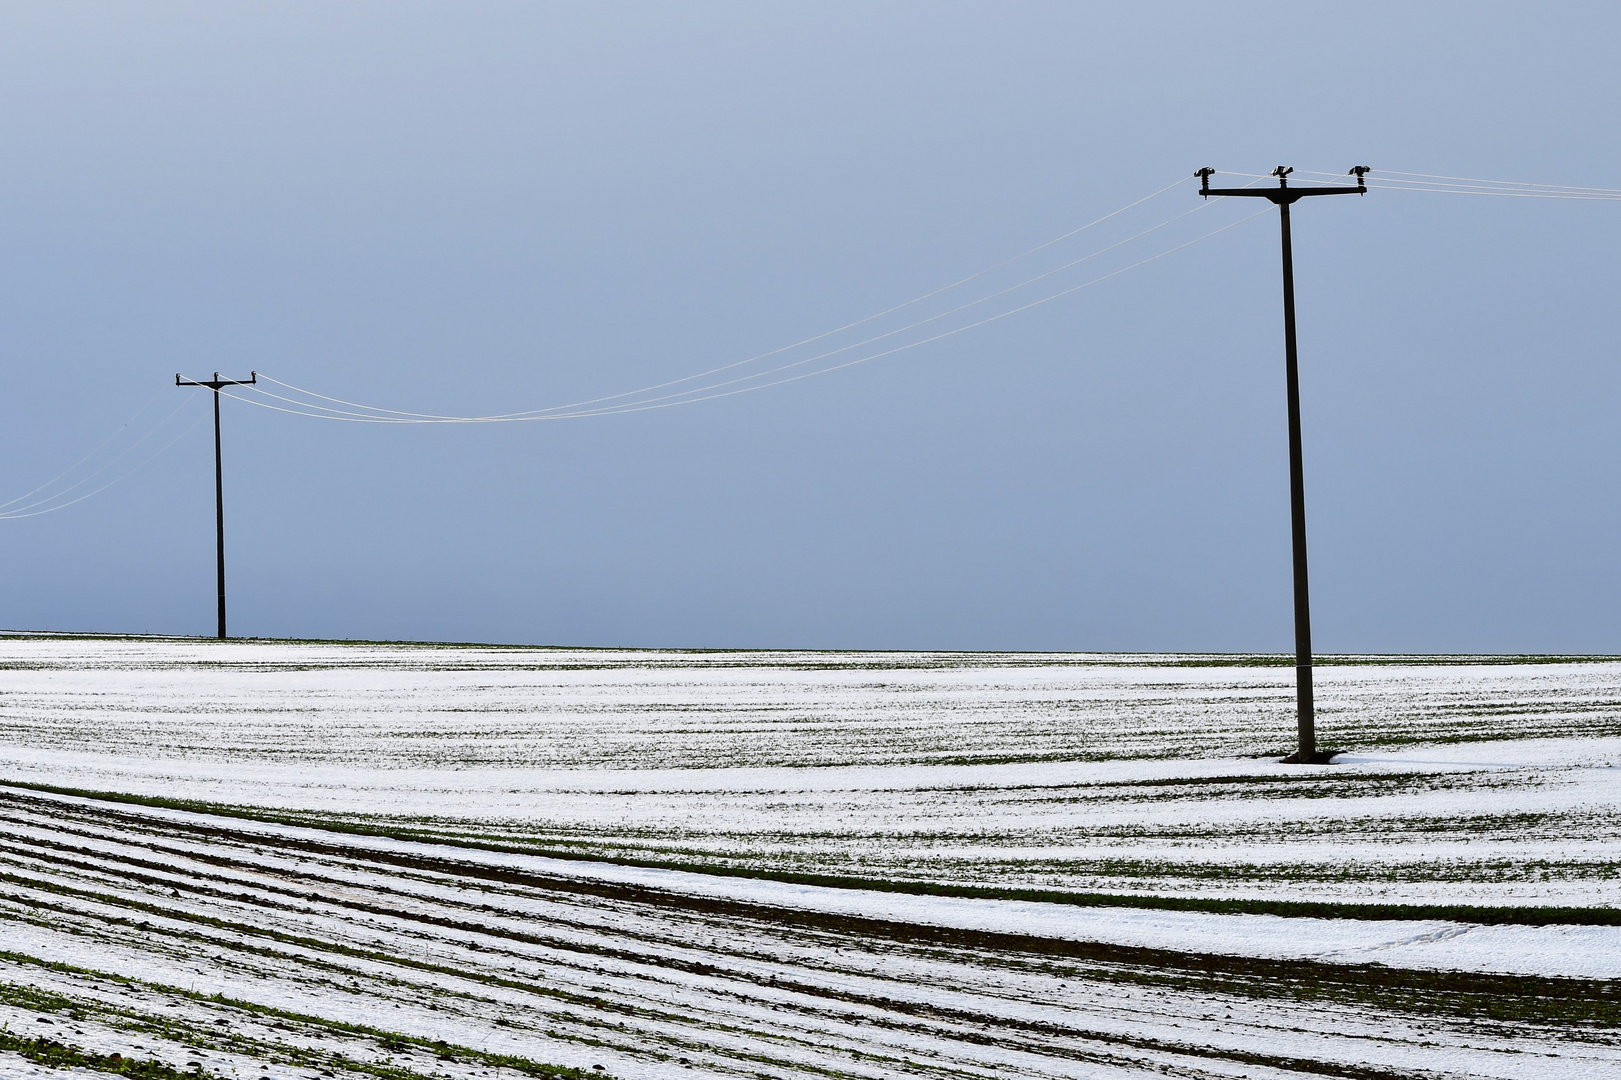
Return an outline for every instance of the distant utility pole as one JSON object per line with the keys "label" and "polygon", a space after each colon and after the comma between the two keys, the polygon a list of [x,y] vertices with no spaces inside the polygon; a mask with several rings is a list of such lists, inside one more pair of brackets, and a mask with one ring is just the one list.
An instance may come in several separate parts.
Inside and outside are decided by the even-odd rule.
{"label": "distant utility pole", "polygon": [[176,377],[176,386],[198,386],[211,388],[213,393],[215,451],[215,475],[217,546],[218,639],[227,638],[226,619],[225,559],[222,468],[220,422],[220,388],[227,386],[256,384],[256,371],[250,373],[250,380],[222,379],[216,370],[212,380],[204,381],[184,380],[177,372]]}
{"label": "distant utility pole", "polygon": [[1268,199],[1280,208],[1290,466],[1297,695],[1298,751],[1284,760],[1291,763],[1326,763],[1330,755],[1318,752],[1315,733],[1303,472],[1290,215],[1290,205],[1307,196],[1365,193],[1366,166],[1356,166],[1347,173],[1356,177],[1356,185],[1289,188],[1286,180],[1293,168],[1279,165],[1271,174],[1278,179],[1278,188],[1234,188],[1214,189],[1209,186],[1214,170],[1207,167],[1194,173],[1201,180],[1201,196],[1256,197]]}

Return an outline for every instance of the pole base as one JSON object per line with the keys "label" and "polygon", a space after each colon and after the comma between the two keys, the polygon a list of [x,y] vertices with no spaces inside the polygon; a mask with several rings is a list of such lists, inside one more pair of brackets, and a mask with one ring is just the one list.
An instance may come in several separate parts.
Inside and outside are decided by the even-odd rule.
{"label": "pole base", "polygon": [[1312,764],[1323,765],[1330,764],[1337,752],[1331,751],[1317,751],[1307,754],[1298,751],[1280,760],[1283,764]]}

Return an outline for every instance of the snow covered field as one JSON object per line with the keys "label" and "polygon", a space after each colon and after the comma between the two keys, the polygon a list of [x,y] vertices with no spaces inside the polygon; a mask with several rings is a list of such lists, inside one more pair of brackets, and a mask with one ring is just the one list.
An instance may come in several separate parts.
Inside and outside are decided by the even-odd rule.
{"label": "snow covered field", "polygon": [[1292,727],[1292,670],[1263,657],[671,652],[18,638],[0,641],[0,1075],[40,1068],[11,1051],[51,1032],[93,1073],[150,1054],[184,1072],[247,1076],[548,1074],[551,1065],[622,1075],[1029,1075],[1621,1076],[1621,663],[1363,658],[1318,669],[1321,741],[1345,752],[1332,767],[1278,766]]}

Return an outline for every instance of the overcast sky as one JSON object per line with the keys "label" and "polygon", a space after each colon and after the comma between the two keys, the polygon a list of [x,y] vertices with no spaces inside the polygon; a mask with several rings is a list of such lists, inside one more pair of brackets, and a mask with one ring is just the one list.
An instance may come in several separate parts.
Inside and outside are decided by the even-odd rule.
{"label": "overcast sky", "polygon": [[[1619,10],[1609,4],[703,4],[6,4],[0,14],[0,501],[21,495],[73,463],[146,405],[121,438],[139,437],[177,406],[182,412],[108,474],[186,431],[163,455],[111,489],[54,514],[0,521],[0,627],[212,633],[214,533],[208,393],[173,388],[173,376],[263,372],[325,394],[412,411],[487,414],[613,394],[785,347],[964,278],[1179,180],[1184,186],[944,298],[1046,271],[1198,205],[1193,170],[1389,170],[1618,188]],[[240,635],[444,639],[602,645],[1287,650],[1292,644],[1278,237],[1274,212],[1029,311],[817,378],[677,408],[547,423],[419,426],[334,423],[224,402],[231,631]],[[1308,515],[1318,651],[1621,651],[1620,204],[1379,191],[1301,204],[1295,216]],[[1231,201],[979,309],[993,315],[1241,220]]]}

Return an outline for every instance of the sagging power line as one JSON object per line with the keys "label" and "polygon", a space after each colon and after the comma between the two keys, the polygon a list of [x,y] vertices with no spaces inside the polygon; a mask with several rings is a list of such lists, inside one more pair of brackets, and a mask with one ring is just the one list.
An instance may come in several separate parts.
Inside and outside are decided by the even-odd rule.
{"label": "sagging power line", "polygon": [[[705,372],[621,393],[544,408],[488,415],[454,415],[414,412],[364,404],[310,390],[260,373],[263,381],[280,387],[286,394],[259,388],[252,396],[226,394],[250,404],[275,411],[353,423],[429,424],[436,423],[504,423],[587,418],[663,409],[738,395],[826,374],[917,348],[1014,316],[1101,283],[1168,256],[1241,225],[1259,214],[1233,221],[1092,278],[1005,309],[896,344],[888,343],[900,335],[923,329],[1043,281],[1155,233],[1192,215],[1203,207],[1194,208],[1041,273],[949,309],[851,343],[829,348],[807,357],[661,394],[654,392],[699,380],[790,351],[790,346]],[[832,331],[805,341],[818,341],[841,331]],[[846,329],[868,322],[875,316],[846,325]],[[895,312],[918,301],[886,309]],[[954,285],[926,295],[939,295]]]}
{"label": "sagging power line", "polygon": [[1288,187],[1288,177],[1294,169],[1280,165],[1270,174],[1277,179],[1277,188],[1211,188],[1209,181],[1215,170],[1207,167],[1197,171],[1201,196],[1260,197],[1275,203],[1280,212],[1287,406],[1289,444],[1296,670],[1298,749],[1285,760],[1294,763],[1326,763],[1329,755],[1320,753],[1316,745],[1302,451],[1290,209],[1293,203],[1304,197],[1366,193],[1367,166],[1356,166],[1347,174],[1356,176],[1356,186]]}
{"label": "sagging power line", "polygon": [[[14,520],[38,517],[68,508],[103,493],[141,470],[196,428],[197,422],[185,427],[165,441],[155,442],[185,405],[180,405],[143,431],[136,423],[157,400],[156,395],[124,422],[72,464],[36,487],[0,504],[0,520]],[[127,459],[136,456],[144,449],[148,452],[132,464],[119,468]],[[130,438],[132,428],[141,433]],[[122,448],[115,448],[125,438]],[[110,455],[101,460],[105,451]]]}
{"label": "sagging power line", "polygon": [[[1045,304],[1161,258],[1242,223],[1231,223],[1107,274],[973,321],[912,341],[850,357],[850,353],[920,329],[1035,284],[1096,257],[1154,233],[1188,215],[1179,214],[1126,238],[1002,289],[893,329],[759,371],[746,368],[832,337],[945,294],[1096,227],[1177,187],[1175,182],[998,263],[886,309],[782,347],[692,374],[635,389],[548,407],[485,415],[453,415],[411,411],[350,401],[265,376],[287,393],[264,391],[237,399],[274,411],[354,423],[501,423],[583,418],[662,409],[732,396],[833,372],[922,346]],[[1621,199],[1621,189],[1499,181],[1431,174],[1383,172],[1370,186],[1397,190],[1609,201]],[[1269,178],[1264,174],[1230,173],[1256,180]],[[1358,177],[1364,189],[1371,183],[1364,177]]]}
{"label": "sagging power line", "polygon": [[[409,414],[356,405],[355,411],[315,405],[261,390],[260,395],[295,406],[306,406],[302,410],[230,394],[225,395],[267,409],[331,420],[380,423],[498,423],[574,419],[626,414],[705,402],[777,386],[837,371],[927,345],[1023,312],[1107,280],[1174,253],[1258,217],[1258,213],[1223,226],[1187,242],[1091,280],[1008,310],[911,342],[794,374],[781,374],[900,332],[896,331],[763,372],[652,399],[638,399],[615,406],[564,411],[537,410],[523,413],[480,416],[441,416]],[[264,380],[300,394],[328,401],[336,400],[264,375]],[[912,329],[936,320],[937,316],[901,329]],[[952,315],[980,302],[975,301],[946,313]]]}
{"label": "sagging power line", "polygon": [[207,387],[213,391],[213,402],[217,544],[217,605],[218,623],[217,638],[224,640],[227,636],[225,558],[222,464],[220,414],[220,391],[225,386],[251,386],[257,382],[257,372],[252,372],[248,380],[222,379],[217,370],[212,380],[185,380],[178,372],[175,376],[175,386]]}
{"label": "sagging power line", "polygon": [[[722,379],[715,378],[824,340],[943,295],[1072,238],[1176,188],[1180,180],[989,267],[868,316],[765,353],[645,387],[551,407],[495,415],[465,416],[413,412],[354,403],[262,376],[288,393],[278,394],[258,387],[262,375],[255,371],[248,380],[176,380],[177,385],[206,386],[214,391],[219,637],[225,637],[223,490],[218,401],[222,394],[266,409],[324,419],[368,423],[487,423],[580,418],[623,414],[707,401],[801,380],[913,349],[1038,307],[1165,257],[1260,216],[1250,215],[1091,279],[937,333],[851,357],[847,355],[986,304],[1155,233],[1203,208],[1208,202],[1054,268],[944,311],[815,355]],[[1278,180],[1277,189],[1209,188],[1210,169],[1198,170],[1204,197],[1264,197],[1280,207],[1284,243],[1286,347],[1291,421],[1291,502],[1296,538],[1297,694],[1300,723],[1300,758],[1310,760],[1316,755],[1299,437],[1298,376],[1294,342],[1292,260],[1289,231],[1289,205],[1307,195],[1364,192],[1369,188],[1554,199],[1621,200],[1621,189],[1499,181],[1434,174],[1385,172],[1370,185],[1365,168],[1352,169],[1358,186],[1289,188],[1287,178],[1293,170],[1281,166],[1269,176]],[[85,464],[102,446],[47,484],[0,506],[0,520],[50,513],[97,495],[139,470],[190,431],[190,427],[129,469],[70,499],[68,495],[90,483],[157,433],[155,428],[91,474],[31,503],[25,501]],[[227,387],[254,387],[255,398],[231,394]],[[1267,175],[1235,173],[1259,181]]]}

